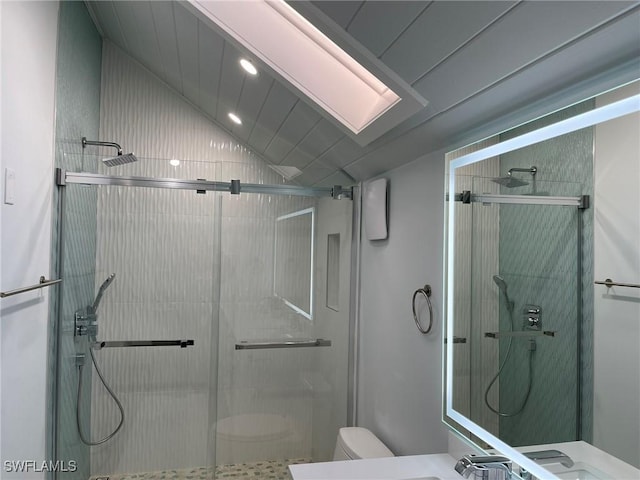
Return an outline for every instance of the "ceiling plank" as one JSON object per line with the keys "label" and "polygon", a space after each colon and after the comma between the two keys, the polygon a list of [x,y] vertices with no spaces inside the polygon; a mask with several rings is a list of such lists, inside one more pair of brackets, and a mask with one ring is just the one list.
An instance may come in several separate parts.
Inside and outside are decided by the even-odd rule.
{"label": "ceiling plank", "polygon": [[271,89],[252,131],[249,137],[249,144],[258,152],[262,153],[267,147],[298,100],[296,96],[276,81]]}
{"label": "ceiling plank", "polygon": [[172,4],[168,2],[151,2],[150,4],[152,17],[162,63],[163,71],[162,77],[174,88],[179,92],[183,94],[182,79],[178,50],[176,29]]}
{"label": "ceiling plank", "polygon": [[217,99],[219,86],[220,72],[219,66],[222,64],[222,56],[224,45],[224,40],[212,30],[199,20],[198,25],[199,58],[198,62],[199,66],[200,106],[203,110],[213,118],[217,116]]}
{"label": "ceiling plank", "polygon": [[94,13],[96,18],[105,37],[110,39],[115,44],[127,52],[129,47],[123,34],[121,26],[115,10],[114,4],[112,2],[92,1],[88,3]]}
{"label": "ceiling plank", "polygon": [[463,99],[470,97],[498,80],[509,76],[537,58],[556,50],[566,43],[581,36],[588,30],[610,18],[625,8],[625,4],[617,2],[580,2],[578,9],[574,2],[524,2],[465,47],[413,85],[415,89],[431,101],[431,107],[440,112]]}
{"label": "ceiling plank", "polygon": [[337,1],[327,0],[329,1],[322,0],[320,1],[312,1],[313,4],[331,18],[344,29],[346,30],[354,16],[365,2],[363,1],[345,1],[341,0]]}
{"label": "ceiling plank", "polygon": [[276,135],[265,150],[265,154],[275,163],[280,164],[283,160],[304,138],[321,119],[320,115],[313,109],[307,105],[302,101],[298,101],[285,120]]}
{"label": "ceiling plank", "polygon": [[347,30],[352,36],[373,53],[378,58],[421,13],[432,2],[423,0],[415,1],[393,0],[391,1],[382,1],[366,2],[358,11]]}
{"label": "ceiling plank", "polygon": [[183,7],[172,2],[174,12],[177,43],[181,76],[182,76],[182,92],[185,97],[197,104],[200,102],[199,47],[198,28],[198,19]]}
{"label": "ceiling plank", "polygon": [[301,150],[313,158],[317,158],[335,144],[336,142],[345,137],[344,133],[339,130],[332,124],[330,122],[323,118],[316,124],[311,132],[300,142],[296,148],[296,150]]}
{"label": "ceiling plank", "polygon": [[220,65],[221,72],[218,96],[218,105],[216,118],[221,123],[231,130],[234,125],[227,116],[231,112],[235,112],[242,92],[245,74],[240,65],[239,61],[244,55],[233,45],[229,42],[225,42],[223,52],[222,61]]}
{"label": "ceiling plank", "polygon": [[341,140],[339,141],[317,159],[325,165],[331,165],[338,168],[342,168],[344,166],[350,164],[363,155],[363,149],[352,140],[346,136]]}
{"label": "ceiling plank", "polygon": [[409,83],[413,83],[440,62],[458,49],[514,5],[515,2],[478,1],[444,2],[440,1],[430,5],[381,57],[382,61]]}
{"label": "ceiling plank", "polygon": [[272,78],[262,72],[255,76],[245,74],[244,86],[236,110],[243,122],[242,126],[234,126],[233,133],[239,138],[247,142],[268,96],[274,82]]}
{"label": "ceiling plank", "polygon": [[151,12],[150,2],[113,2],[115,11],[120,23],[125,41],[128,46],[128,52],[139,62],[164,80],[167,81],[163,74],[163,67],[156,35]]}

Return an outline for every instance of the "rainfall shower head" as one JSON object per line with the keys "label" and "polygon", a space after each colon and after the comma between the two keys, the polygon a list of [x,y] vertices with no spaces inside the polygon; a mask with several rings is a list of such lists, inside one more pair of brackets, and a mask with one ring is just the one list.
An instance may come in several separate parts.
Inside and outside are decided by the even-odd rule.
{"label": "rainfall shower head", "polygon": [[506,177],[494,178],[493,177],[492,181],[508,188],[512,188],[517,187],[528,185],[528,182],[509,176],[504,176]]}
{"label": "rainfall shower head", "polygon": [[505,280],[499,275],[493,275],[493,280],[500,290],[504,295],[506,300],[507,306],[510,311],[514,308],[514,304],[510,299],[507,292],[507,284]]}
{"label": "rainfall shower head", "polygon": [[497,178],[493,178],[492,181],[508,188],[512,188],[517,187],[528,185],[529,183],[523,180],[512,177],[513,172],[524,172],[529,173],[533,176],[535,176],[537,172],[537,167],[533,166],[528,168],[512,168],[508,171],[506,176]]}
{"label": "rainfall shower head", "polygon": [[123,154],[125,155],[119,153],[117,156],[102,159],[102,161],[106,166],[111,167],[125,164],[132,163],[137,161],[137,159],[133,153]]}
{"label": "rainfall shower head", "polygon": [[117,149],[117,156],[102,159],[102,161],[106,166],[111,167],[135,162],[138,160],[133,153],[123,154],[123,151],[119,144],[113,142],[109,142],[95,141],[87,140],[85,136],[82,139],[82,144],[83,148],[86,148],[86,145],[92,145],[112,147]]}
{"label": "rainfall shower head", "polygon": [[110,274],[107,278],[102,284],[99,289],[93,304],[92,308],[94,312],[96,311],[101,300],[102,296],[107,288],[108,288],[113,281],[116,275],[115,273]]}

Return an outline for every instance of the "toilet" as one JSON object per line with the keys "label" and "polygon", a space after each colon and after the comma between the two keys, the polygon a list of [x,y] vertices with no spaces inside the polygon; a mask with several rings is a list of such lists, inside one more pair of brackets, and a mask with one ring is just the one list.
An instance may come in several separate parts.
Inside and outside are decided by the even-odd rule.
{"label": "toilet", "polygon": [[393,457],[394,455],[372,432],[365,428],[359,427],[344,427],[339,429],[333,460],[337,461],[358,459],[388,457]]}

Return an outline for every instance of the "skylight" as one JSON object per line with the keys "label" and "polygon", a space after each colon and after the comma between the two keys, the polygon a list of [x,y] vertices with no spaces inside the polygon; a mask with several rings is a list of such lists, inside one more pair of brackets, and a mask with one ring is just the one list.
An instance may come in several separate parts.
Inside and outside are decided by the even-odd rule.
{"label": "skylight", "polygon": [[[426,101],[388,69],[382,73],[383,65],[370,54],[367,59],[367,66],[376,65],[381,69],[376,76],[323,33],[299,13],[282,0],[229,1],[191,0],[192,5],[236,41],[240,43],[278,75],[345,127],[359,143],[364,144],[379,136],[426,105]],[[390,119],[371,129],[377,121],[400,104],[402,112],[389,115]]]}

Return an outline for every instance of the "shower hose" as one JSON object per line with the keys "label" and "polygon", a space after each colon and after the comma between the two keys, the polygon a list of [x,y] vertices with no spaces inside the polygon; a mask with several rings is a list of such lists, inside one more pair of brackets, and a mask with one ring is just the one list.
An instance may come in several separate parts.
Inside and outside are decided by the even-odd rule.
{"label": "shower hose", "polygon": [[125,417],[123,406],[118,398],[105,380],[96,360],[91,343],[93,342],[89,342],[89,352],[95,369],[103,385],[116,404],[120,412],[120,421],[115,430],[103,438],[94,442],[84,436],[81,426],[80,413],[80,404],[83,380],[83,365],[78,365],[79,373],[76,408],[76,414],[77,428],[81,441],[88,446],[95,446],[103,444],[112,438],[120,430],[124,423]]}
{"label": "shower hose", "polygon": [[[507,351],[503,360],[497,372],[485,390],[484,399],[486,406],[494,413],[502,417],[512,417],[521,413],[527,404],[531,391],[532,384],[533,364],[533,355],[536,347],[535,340],[531,339],[529,343],[528,374],[528,384],[526,393],[519,409],[511,413],[502,412],[492,406],[489,401],[488,396],[491,389],[500,376],[510,357],[513,337],[509,337]],[[510,328],[509,332],[514,332],[514,327],[513,312],[514,308],[512,303],[508,307],[510,319]]]}

